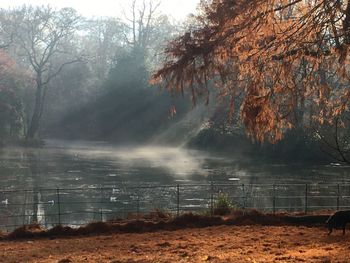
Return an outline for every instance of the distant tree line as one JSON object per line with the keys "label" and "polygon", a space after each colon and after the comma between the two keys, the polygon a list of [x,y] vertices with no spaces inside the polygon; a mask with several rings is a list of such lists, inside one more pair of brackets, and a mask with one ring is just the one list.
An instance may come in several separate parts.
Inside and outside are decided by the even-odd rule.
{"label": "distant tree line", "polygon": [[[1,120],[0,137],[2,141],[9,141],[21,138],[28,143],[38,141],[43,136],[65,132],[60,127],[70,120],[69,115],[74,112],[78,115],[86,109],[101,106],[93,109],[100,117],[99,111],[105,111],[99,101],[103,97],[111,97],[108,93],[115,93],[109,103],[117,106],[123,99],[128,97],[127,92],[135,94],[135,90],[148,86],[149,73],[161,60],[160,47],[164,45],[166,40],[174,36],[180,30],[177,24],[158,11],[160,2],[133,0],[124,17],[85,18],[78,15],[74,9],[68,8],[56,10],[49,6],[36,7],[32,6],[22,6],[17,8],[0,10],[0,29],[1,83],[0,116]],[[120,113],[111,111],[108,121],[106,116],[101,120],[94,119],[85,120],[97,123],[104,121],[109,122]],[[93,135],[99,127],[90,127]],[[93,115],[80,117],[88,119]],[[120,92],[116,95],[115,90],[124,90]],[[74,126],[73,122],[66,125]],[[83,123],[77,122],[77,126]]]}

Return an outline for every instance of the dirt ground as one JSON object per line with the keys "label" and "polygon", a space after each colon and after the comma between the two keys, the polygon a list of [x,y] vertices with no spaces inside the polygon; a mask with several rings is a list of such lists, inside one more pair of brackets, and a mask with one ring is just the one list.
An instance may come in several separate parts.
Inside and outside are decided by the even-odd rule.
{"label": "dirt ground", "polygon": [[59,262],[63,263],[76,262],[108,262],[112,263],[127,262],[325,262],[350,262],[350,231],[343,237],[341,231],[335,231],[331,236],[327,236],[326,228],[312,228],[288,226],[221,226],[196,229],[186,229],[175,231],[162,231],[153,233],[131,234],[116,234],[85,237],[76,237],[53,239],[45,239],[10,241],[0,241],[0,262]]}

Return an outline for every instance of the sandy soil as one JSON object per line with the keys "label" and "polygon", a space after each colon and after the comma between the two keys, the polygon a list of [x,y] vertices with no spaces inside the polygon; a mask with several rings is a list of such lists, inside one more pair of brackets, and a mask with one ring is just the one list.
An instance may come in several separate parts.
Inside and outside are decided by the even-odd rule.
{"label": "sandy soil", "polygon": [[11,241],[0,241],[0,262],[59,262],[63,263],[74,262],[108,262],[112,263],[127,262],[325,262],[350,262],[350,232],[343,237],[341,231],[335,231],[331,236],[327,236],[327,231],[323,228],[315,228],[284,226],[279,227],[265,226],[220,226],[198,229],[187,229],[175,231],[162,231],[153,233],[133,234],[119,234],[84,237],[75,237],[60,239],[46,239]]}

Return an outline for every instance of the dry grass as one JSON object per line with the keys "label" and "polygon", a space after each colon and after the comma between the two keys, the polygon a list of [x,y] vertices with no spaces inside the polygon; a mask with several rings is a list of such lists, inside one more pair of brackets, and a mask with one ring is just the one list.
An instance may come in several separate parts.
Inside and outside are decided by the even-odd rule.
{"label": "dry grass", "polygon": [[94,236],[42,239],[35,239],[0,242],[0,262],[100,262],[118,263],[127,262],[242,262],[349,262],[350,233],[342,237],[341,230],[328,237],[326,229],[318,227],[292,226],[273,226],[251,225],[232,226],[222,225],[202,228],[188,228],[175,231],[160,231],[149,233],[133,233],[94,235]]}
{"label": "dry grass", "polygon": [[106,223],[91,223],[84,227],[77,229],[59,226],[49,230],[44,230],[36,225],[22,227],[5,237],[0,243],[0,262],[58,262],[62,263],[79,262],[108,262],[112,263],[133,262],[257,262],[349,262],[350,234],[342,236],[340,230],[331,236],[327,236],[327,230],[322,226],[329,213],[309,215],[295,214],[263,214],[251,209],[251,211],[233,211],[228,217],[213,217],[191,214],[185,214],[175,219],[158,211],[140,218]]}

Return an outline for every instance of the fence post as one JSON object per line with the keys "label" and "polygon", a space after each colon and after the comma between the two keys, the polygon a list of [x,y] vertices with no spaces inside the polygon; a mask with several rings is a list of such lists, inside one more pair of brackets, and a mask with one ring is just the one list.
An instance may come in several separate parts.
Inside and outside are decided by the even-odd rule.
{"label": "fence post", "polygon": [[340,206],[340,186],[341,185],[337,184],[337,210],[339,210]]}
{"label": "fence post", "polygon": [[123,201],[123,219],[126,219],[127,218],[126,209],[126,202],[128,201]]}
{"label": "fence post", "polygon": [[213,182],[211,182],[211,191],[210,204],[211,216],[215,215],[214,214],[214,198],[213,193],[214,195],[214,189]]}
{"label": "fence post", "polygon": [[305,187],[305,214],[307,214],[308,210],[308,184],[306,184]]}
{"label": "fence post", "polygon": [[273,184],[273,214],[277,213],[276,212],[276,186],[277,185]]}
{"label": "fence post", "polygon": [[37,196],[35,188],[32,190],[33,196],[33,201],[31,207],[32,205],[33,212],[32,217],[29,223],[37,223],[38,219],[37,221]]}
{"label": "fence post", "polygon": [[23,218],[22,225],[25,225],[26,213],[27,196],[27,190],[24,190],[24,199],[23,214]]}
{"label": "fence post", "polygon": [[139,219],[140,213],[140,195],[138,190],[137,192],[137,219]]}
{"label": "fence post", "polygon": [[246,207],[246,197],[245,190],[245,186],[246,185],[242,184],[242,188],[243,198],[243,209],[247,208]]}
{"label": "fence post", "polygon": [[58,225],[61,225],[61,214],[60,199],[60,191],[58,187],[57,190],[57,198],[58,214]]}
{"label": "fence post", "polygon": [[179,216],[180,212],[180,186],[181,185],[177,184],[177,217]]}
{"label": "fence post", "polygon": [[103,222],[103,190],[101,186],[100,189],[100,222]]}

